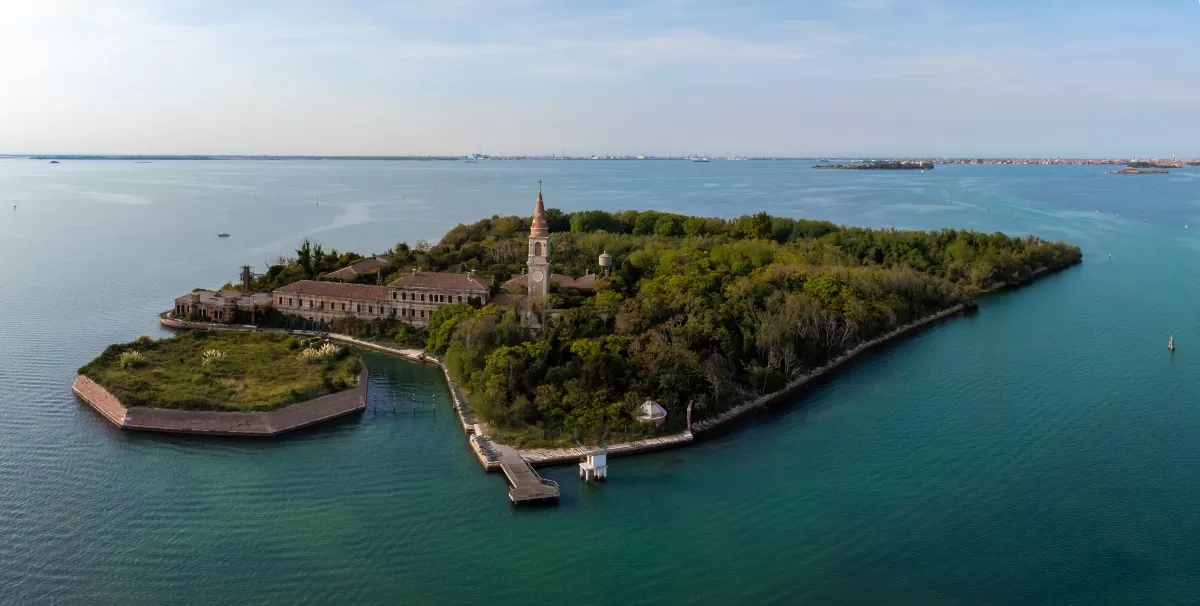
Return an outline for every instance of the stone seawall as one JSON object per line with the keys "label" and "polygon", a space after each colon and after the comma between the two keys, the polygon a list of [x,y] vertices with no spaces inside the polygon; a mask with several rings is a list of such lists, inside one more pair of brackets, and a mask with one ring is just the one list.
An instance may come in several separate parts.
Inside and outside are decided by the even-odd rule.
{"label": "stone seawall", "polygon": [[[781,389],[734,407],[715,417],[693,424],[692,431],[665,435],[633,442],[613,444],[606,447],[610,457],[635,454],[687,445],[693,442],[695,434],[713,430],[730,423],[752,412],[782,400],[830,373],[862,354],[902,336],[931,325],[950,316],[960,313],[965,309],[965,305],[959,305],[900,327],[873,340],[863,343],[823,366],[797,378]],[[553,449],[534,449],[520,452],[532,465],[543,466],[567,464],[577,462],[580,457],[593,449],[581,447]]]}
{"label": "stone seawall", "polygon": [[[861,355],[898,338],[928,327],[942,320],[965,311],[966,306],[960,304],[897,328],[886,334],[859,345],[823,366],[796,378],[781,389],[738,405],[716,416],[694,424],[689,431],[629,442],[609,445],[607,449],[609,456],[631,455],[692,444],[698,437],[728,425],[750,413],[776,403],[824,378]],[[194,323],[162,317],[161,322],[164,326],[182,329],[255,330],[319,336],[423,362],[437,364],[443,371],[462,430],[467,437],[470,450],[485,470],[494,471],[498,468],[497,448],[507,448],[485,436],[485,428],[474,417],[465,398],[443,363],[419,350],[393,348],[339,334],[277,329],[261,329],[251,326]],[[576,463],[581,456],[594,449],[585,447],[518,450],[519,454],[533,466],[550,466]],[[1037,277],[1048,272],[1038,272]]]}
{"label": "stone seawall", "polygon": [[[608,454],[614,457],[648,452],[687,445],[694,441],[695,435],[726,425],[751,412],[777,402],[832,372],[867,351],[963,311],[965,306],[959,305],[900,327],[876,339],[863,343],[827,364],[798,378],[779,390],[734,407],[717,416],[694,424],[692,430],[624,443],[612,444],[607,447]],[[163,317],[160,322],[168,328],[258,331],[318,336],[422,362],[436,364],[441,368],[451,395],[453,408],[459,417],[460,426],[467,438],[470,450],[485,470],[495,471],[500,467],[494,450],[505,445],[492,442],[471,412],[467,400],[444,364],[438,358],[426,356],[421,350],[394,348],[334,333],[278,329],[263,329],[252,326],[198,323],[184,321]],[[594,449],[586,447],[519,449],[519,454],[534,466],[550,466],[576,463],[581,456]]]}
{"label": "stone seawall", "polygon": [[126,407],[110,392],[86,376],[78,375],[73,385],[73,393],[120,429],[210,435],[266,437],[277,435],[365,410],[368,391],[368,373],[364,363],[359,374],[359,385],[353,389],[331,394],[270,411],[252,412],[198,411],[144,407]]}

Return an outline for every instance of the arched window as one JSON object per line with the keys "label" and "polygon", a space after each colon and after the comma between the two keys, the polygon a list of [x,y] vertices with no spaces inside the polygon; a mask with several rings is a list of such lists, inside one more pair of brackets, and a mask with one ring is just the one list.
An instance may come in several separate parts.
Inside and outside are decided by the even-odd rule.
{"label": "arched window", "polygon": [[539,257],[543,255],[543,248],[541,242],[535,242],[533,252],[534,256]]}

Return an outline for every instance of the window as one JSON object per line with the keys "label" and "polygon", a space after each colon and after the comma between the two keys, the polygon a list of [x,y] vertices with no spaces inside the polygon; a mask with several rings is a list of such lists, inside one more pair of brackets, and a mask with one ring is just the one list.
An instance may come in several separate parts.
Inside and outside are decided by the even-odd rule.
{"label": "window", "polygon": [[289,306],[293,306],[293,298],[289,298],[288,300],[288,304]]}
{"label": "window", "polygon": [[463,298],[460,294],[457,298],[457,302],[462,304]]}
{"label": "window", "polygon": [[373,308],[372,306],[368,306],[368,313],[373,313]]}
{"label": "window", "polygon": [[345,311],[346,309],[346,304],[343,302],[340,307],[341,307],[341,311]]}
{"label": "window", "polygon": [[394,290],[391,294],[391,297],[394,301],[397,297],[396,298],[396,293]]}
{"label": "window", "polygon": [[407,299],[407,293],[401,293],[401,300],[403,301]]}
{"label": "window", "polygon": [[420,310],[420,317],[423,318],[425,317],[425,312],[424,310]]}
{"label": "window", "polygon": [[361,304],[356,304],[355,307],[356,307],[356,311],[357,313],[361,313]]}
{"label": "window", "polygon": [[313,300],[310,299],[308,302],[308,307],[311,308],[313,307]]}
{"label": "window", "polygon": [[426,296],[424,295],[426,294],[421,294],[421,301],[425,301]]}
{"label": "window", "polygon": [[325,307],[325,302],[323,301],[322,300],[319,304],[319,308],[323,310]]}
{"label": "window", "polygon": [[283,306],[282,305],[283,303],[283,299],[281,295],[279,298],[279,305]]}

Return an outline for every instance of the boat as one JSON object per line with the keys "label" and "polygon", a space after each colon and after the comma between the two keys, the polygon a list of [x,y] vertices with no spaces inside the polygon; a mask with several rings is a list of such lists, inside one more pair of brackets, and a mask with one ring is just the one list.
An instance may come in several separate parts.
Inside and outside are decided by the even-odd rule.
{"label": "boat", "polygon": [[690,161],[701,163],[705,163],[709,162],[709,159],[705,158],[694,158]]}
{"label": "boat", "polygon": [[50,163],[55,164],[61,163],[59,161],[55,160],[51,160]]}
{"label": "boat", "polygon": [[1173,352],[1175,350],[1175,346],[1173,338],[1173,336],[1172,335],[1169,339],[1168,346],[1168,350]]}
{"label": "boat", "polygon": [[217,236],[223,238],[228,237],[231,235],[229,233],[225,232],[221,232],[217,234]]}

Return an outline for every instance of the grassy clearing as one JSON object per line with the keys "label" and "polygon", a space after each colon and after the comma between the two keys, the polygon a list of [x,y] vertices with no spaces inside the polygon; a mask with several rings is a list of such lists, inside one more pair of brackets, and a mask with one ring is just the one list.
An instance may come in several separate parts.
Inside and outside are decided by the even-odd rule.
{"label": "grassy clearing", "polygon": [[359,358],[344,347],[335,345],[323,349],[321,342],[306,347],[299,336],[227,331],[191,331],[179,337],[155,340],[145,335],[130,343],[110,345],[102,354],[78,371],[109,390],[127,406],[143,406],[191,410],[258,411],[270,410],[354,387],[358,384]]}

